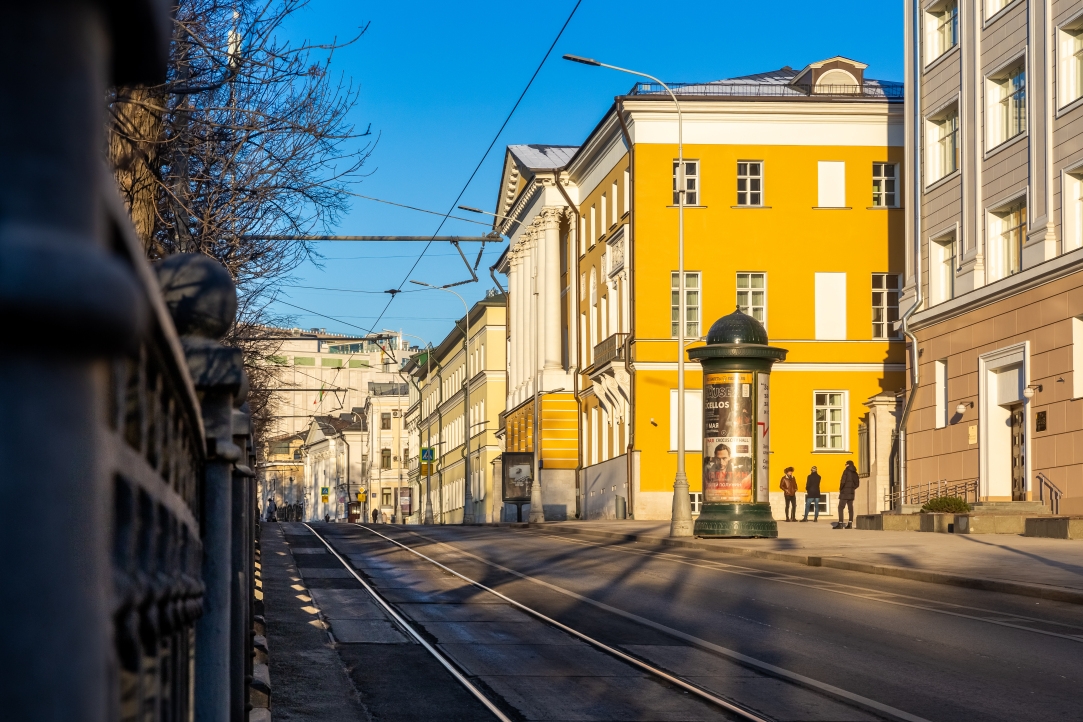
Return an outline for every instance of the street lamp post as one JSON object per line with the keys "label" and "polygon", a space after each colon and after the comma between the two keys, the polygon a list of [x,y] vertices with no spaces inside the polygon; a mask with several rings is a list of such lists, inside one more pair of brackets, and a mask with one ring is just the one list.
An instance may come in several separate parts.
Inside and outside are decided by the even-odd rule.
{"label": "street lamp post", "polygon": [[684,370],[685,362],[686,300],[685,284],[683,216],[686,188],[683,154],[683,119],[681,107],[674,93],[665,83],[648,74],[602,63],[592,59],[566,54],[563,59],[583,64],[608,68],[650,79],[663,87],[675,103],[678,117],[678,158],[676,176],[676,189],[678,196],[678,355],[677,361],[678,387],[677,412],[677,469],[675,477],[670,536],[675,537],[689,537],[693,535],[690,499],[685,460],[685,383]]}
{"label": "street lamp post", "polygon": [[415,284],[425,286],[437,290],[445,291],[454,295],[463,303],[466,312],[463,328],[464,376],[463,386],[464,392],[464,434],[465,452],[464,507],[463,524],[473,524],[475,520],[472,505],[470,451],[469,380],[469,353],[468,349],[469,337],[469,308],[463,298],[457,293],[447,288],[435,286],[415,280],[410,281]]}

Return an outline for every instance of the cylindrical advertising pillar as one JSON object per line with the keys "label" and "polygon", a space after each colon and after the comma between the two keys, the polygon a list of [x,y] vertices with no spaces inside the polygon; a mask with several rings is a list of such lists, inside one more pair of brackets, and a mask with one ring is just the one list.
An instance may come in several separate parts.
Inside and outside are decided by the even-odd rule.
{"label": "cylindrical advertising pillar", "polygon": [[707,335],[706,346],[689,350],[689,358],[699,362],[703,369],[703,501],[700,514],[694,525],[694,535],[698,537],[777,537],[778,530],[771,511],[769,496],[770,372],[774,363],[785,359],[787,350],[769,346],[766,329],[752,317],[737,310],[713,323]]}

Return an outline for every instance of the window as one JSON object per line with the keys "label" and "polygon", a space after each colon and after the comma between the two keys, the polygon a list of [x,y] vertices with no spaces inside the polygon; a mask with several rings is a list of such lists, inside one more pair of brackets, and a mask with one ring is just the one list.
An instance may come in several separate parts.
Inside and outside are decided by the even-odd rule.
{"label": "window", "polygon": [[1083,247],[1083,172],[1066,173],[1063,177],[1062,195],[1063,231],[1062,243],[1064,251]]}
{"label": "window", "polygon": [[611,197],[612,201],[611,206],[611,220],[610,225],[616,225],[619,217],[618,206],[618,185],[617,181],[613,181],[611,188]]}
{"label": "window", "polygon": [[[685,389],[685,448],[686,452],[701,451],[703,434],[702,433],[702,390],[695,390]],[[676,389],[671,389],[670,393],[669,438],[671,451],[676,451],[678,438],[677,428],[678,424],[677,406],[678,394]]]}
{"label": "window", "polygon": [[942,428],[946,427],[948,423],[949,408],[948,401],[947,368],[947,360],[943,359],[934,361],[935,371],[935,428]]}
{"label": "window", "polygon": [[1026,104],[1025,71],[1024,66],[1020,64],[1011,69],[990,77],[988,83],[987,97],[989,102],[988,113],[988,147],[993,148],[1023,133],[1026,129]]}
{"label": "window", "polygon": [[382,502],[382,506],[392,506],[392,490],[389,488],[383,488],[382,491],[382,497],[381,495]]}
{"label": "window", "polygon": [[[698,161],[694,160],[685,160],[685,169],[684,173],[685,189],[685,196],[684,205],[689,206],[699,205]],[[673,205],[679,205],[679,161],[673,160]]]}
{"label": "window", "polygon": [[607,210],[607,196],[603,193],[600,198],[600,207],[601,211],[600,216],[601,221],[600,236],[605,237],[608,225],[607,219],[608,217]]}
{"label": "window", "polygon": [[701,513],[703,492],[690,492],[691,514],[697,515]]}
{"label": "window", "polygon": [[873,207],[896,207],[896,165],[887,163],[873,163]]}
{"label": "window", "polygon": [[847,393],[840,391],[816,391],[814,395],[814,451],[845,451],[844,420],[845,412],[844,401]]}
{"label": "window", "polygon": [[1025,200],[1020,200],[990,212],[989,228],[990,234],[990,250],[989,269],[993,280],[1006,277],[1021,271],[1022,248],[1027,219],[1027,210]]}
{"label": "window", "polygon": [[1072,325],[1072,358],[1073,380],[1073,398],[1079,398],[1083,397],[1083,317],[1075,317],[1071,319]]}
{"label": "window", "polygon": [[930,63],[958,44],[959,35],[958,14],[958,0],[946,0],[932,5],[926,11],[925,23],[926,37],[926,63]]}
{"label": "window", "polygon": [[381,414],[381,430],[391,430],[391,412],[385,412]]}
{"label": "window", "polygon": [[815,339],[820,340],[845,340],[847,336],[846,307],[846,273],[822,272],[815,275]]}
{"label": "window", "polygon": [[959,167],[959,131],[957,106],[953,106],[928,119],[926,133],[928,153],[926,183],[930,184],[956,171]]}
{"label": "window", "polygon": [[623,173],[623,199],[622,212],[625,214],[629,213],[630,207],[630,173],[629,169],[625,169]]}
{"label": "window", "polygon": [[932,285],[931,292],[933,305],[950,300],[954,297],[954,282],[956,262],[955,243],[954,235],[939,239],[933,239],[930,244],[932,271]]}
{"label": "window", "polygon": [[845,162],[829,161],[818,161],[818,208],[841,208],[846,207],[845,188]]}
{"label": "window", "polygon": [[1010,4],[1015,0],[985,0],[986,19],[993,17],[995,15],[1001,10]]}
{"label": "window", "polygon": [[390,448],[382,448],[381,451],[381,469],[391,469],[391,456],[392,456]]}
{"label": "window", "polygon": [[737,306],[741,312],[751,316],[766,325],[766,273],[737,273]]}
{"label": "window", "polygon": [[590,209],[590,234],[589,243],[591,248],[595,245],[598,234],[597,234],[596,211],[595,205],[592,205]]}
{"label": "window", "polygon": [[879,273],[872,276],[872,338],[877,339],[887,339],[896,338],[894,324],[898,319],[899,274],[885,274]]}
{"label": "window", "polygon": [[579,255],[585,254],[586,250],[587,227],[586,229],[587,220],[584,215],[580,220],[579,247]]}
{"label": "window", "polygon": [[1065,27],[1059,28],[1057,36],[1059,55],[1059,75],[1058,79],[1059,101],[1059,107],[1063,107],[1083,96],[1083,18]]}
{"label": "window", "polygon": [[[695,272],[685,272],[686,313],[685,320],[686,321],[685,338],[698,338],[700,334],[700,299],[699,290],[700,274]],[[679,282],[679,273],[671,272],[671,338],[677,338],[679,334],[679,310],[680,299]]]}
{"label": "window", "polygon": [[743,161],[737,163],[737,206],[762,206],[762,185],[763,181],[762,174],[762,161]]}

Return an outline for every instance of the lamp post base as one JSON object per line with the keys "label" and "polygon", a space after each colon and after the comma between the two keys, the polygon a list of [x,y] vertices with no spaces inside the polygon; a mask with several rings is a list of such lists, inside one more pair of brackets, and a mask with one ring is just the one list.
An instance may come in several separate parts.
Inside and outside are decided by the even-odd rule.
{"label": "lamp post base", "polygon": [[694,524],[694,536],[699,537],[717,538],[736,537],[778,538],[778,528],[769,503],[714,503],[703,503],[701,513]]}

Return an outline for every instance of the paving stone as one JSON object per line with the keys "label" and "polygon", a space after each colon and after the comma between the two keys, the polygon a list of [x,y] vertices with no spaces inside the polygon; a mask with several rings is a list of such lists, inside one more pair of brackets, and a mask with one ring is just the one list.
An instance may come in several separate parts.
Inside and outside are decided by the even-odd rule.
{"label": "paving stone", "polygon": [[344,643],[403,644],[410,642],[409,638],[405,635],[392,623],[386,620],[366,619],[340,619],[328,618],[332,634],[337,642]]}
{"label": "paving stone", "polygon": [[325,617],[341,619],[379,619],[387,621],[388,617],[386,613],[371,597],[366,590],[318,589],[312,589],[309,593]]}

